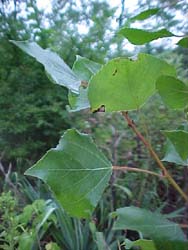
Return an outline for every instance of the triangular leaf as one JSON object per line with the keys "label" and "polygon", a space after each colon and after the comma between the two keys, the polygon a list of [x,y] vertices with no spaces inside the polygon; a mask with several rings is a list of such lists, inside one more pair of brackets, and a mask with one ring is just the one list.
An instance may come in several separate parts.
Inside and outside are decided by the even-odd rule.
{"label": "triangular leaf", "polygon": [[173,34],[167,30],[166,29],[162,29],[154,32],[153,31],[149,31],[140,29],[132,28],[122,28],[121,30],[120,28],[119,34],[123,35],[123,36],[129,40],[129,42],[130,42],[135,45],[142,45],[146,43],[150,42],[159,38],[170,37],[174,36],[174,34]]}
{"label": "triangular leaf", "polygon": [[70,215],[77,217],[89,217],[97,204],[104,190],[108,183],[112,170],[111,164],[101,152],[97,148],[88,135],[78,133],[76,130],[72,129],[66,132],[62,137],[57,147],[48,151],[41,160],[38,161],[34,166],[27,170],[25,174],[39,178],[49,185],[53,192],[64,208]]}
{"label": "triangular leaf", "polygon": [[188,156],[188,132],[183,130],[179,130],[165,131],[167,130],[163,131],[163,132],[168,139],[170,140],[174,147],[177,152],[182,159],[183,161],[187,160]]}
{"label": "triangular leaf", "polygon": [[151,96],[155,93],[156,89],[155,83],[159,76],[164,74],[171,75],[175,75],[175,69],[171,66],[165,62],[159,59],[147,54],[139,54],[138,59],[134,61],[130,59],[124,58],[117,58],[110,61],[105,65],[101,69],[97,74],[92,77],[89,83],[88,96],[92,110],[96,110],[104,104],[106,112],[107,111],[136,110],[140,108],[147,100]]}
{"label": "triangular leaf", "polygon": [[44,66],[46,71],[55,83],[66,87],[75,93],[78,93],[81,82],[74,72],[70,69],[68,65],[55,53],[48,49],[42,49],[38,44],[34,42],[24,41],[10,41],[28,54],[33,57]]}
{"label": "triangular leaf", "polygon": [[157,80],[156,85],[156,87],[165,104],[174,109],[184,109],[188,104],[188,87],[181,81],[173,77],[169,76],[162,76]]}
{"label": "triangular leaf", "polygon": [[157,12],[161,9],[157,8],[152,8],[154,9],[149,9],[144,11],[129,19],[129,20],[133,22],[134,21],[141,21],[147,19],[156,14],[157,14]]}
{"label": "triangular leaf", "polygon": [[188,48],[188,37],[186,37],[182,38],[182,39],[178,41],[177,45],[182,46],[180,47]]}

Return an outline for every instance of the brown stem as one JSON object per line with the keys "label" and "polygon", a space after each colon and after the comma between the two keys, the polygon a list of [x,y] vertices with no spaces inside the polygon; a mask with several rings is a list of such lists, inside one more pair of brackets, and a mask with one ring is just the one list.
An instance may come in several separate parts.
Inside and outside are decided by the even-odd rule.
{"label": "brown stem", "polygon": [[167,178],[170,183],[179,193],[185,200],[187,203],[188,201],[188,197],[185,193],[175,181],[167,170],[166,168],[161,161],[158,156],[153,149],[151,145],[143,136],[139,131],[135,125],[133,119],[132,121],[128,115],[128,112],[122,112],[122,114],[127,122],[129,127],[131,128],[138,137],[143,143],[149,151],[151,155],[155,160],[160,168],[163,172],[165,177]]}
{"label": "brown stem", "polygon": [[136,168],[127,166],[113,166],[113,170],[117,171],[118,170],[125,171],[140,172],[147,174],[150,174],[161,178],[165,178],[165,176],[163,175],[158,174],[154,172],[148,170]]}

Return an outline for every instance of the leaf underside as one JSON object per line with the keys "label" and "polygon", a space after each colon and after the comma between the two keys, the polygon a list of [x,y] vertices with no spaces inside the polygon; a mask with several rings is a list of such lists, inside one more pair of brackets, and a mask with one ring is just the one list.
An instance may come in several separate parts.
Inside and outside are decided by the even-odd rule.
{"label": "leaf underside", "polygon": [[24,41],[10,41],[13,43],[21,49],[28,54],[33,57],[44,66],[47,73],[50,77],[51,80],[57,84],[67,87],[70,90],[75,93],[79,93],[79,87],[81,83],[79,79],[76,75],[63,60],[62,58],[61,58],[55,53],[48,49],[42,49],[38,44],[34,42]]}

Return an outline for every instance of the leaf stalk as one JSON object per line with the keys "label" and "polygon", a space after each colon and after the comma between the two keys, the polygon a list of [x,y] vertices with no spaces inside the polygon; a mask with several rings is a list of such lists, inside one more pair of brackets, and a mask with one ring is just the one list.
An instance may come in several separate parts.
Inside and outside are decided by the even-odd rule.
{"label": "leaf stalk", "polygon": [[161,174],[155,173],[155,172],[144,169],[142,169],[126,166],[113,166],[113,170],[116,171],[118,170],[123,171],[127,171],[138,172],[142,173],[149,174],[156,176],[160,178],[165,178],[165,176]]}

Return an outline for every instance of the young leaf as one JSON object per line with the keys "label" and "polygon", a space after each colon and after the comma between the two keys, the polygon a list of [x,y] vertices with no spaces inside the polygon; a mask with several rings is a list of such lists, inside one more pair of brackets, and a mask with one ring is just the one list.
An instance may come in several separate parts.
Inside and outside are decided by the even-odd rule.
{"label": "young leaf", "polygon": [[170,141],[173,145],[176,151],[182,159],[183,161],[187,160],[188,156],[188,132],[183,130],[174,130],[172,131],[163,131],[163,132],[165,135]]}
{"label": "young leaf", "polygon": [[185,160],[182,159],[176,150],[174,146],[169,139],[168,141],[167,139],[166,150],[165,155],[163,159],[161,160],[163,161],[175,163],[175,164],[184,166],[188,166],[188,158]]}
{"label": "young leaf", "polygon": [[184,109],[188,104],[188,87],[181,81],[171,76],[161,76],[157,81],[156,83],[156,87],[165,104],[174,109]]}
{"label": "young leaf", "polygon": [[177,45],[182,46],[180,47],[188,48],[188,37],[186,37],[182,38],[182,39],[178,41]]}
{"label": "young leaf", "polygon": [[147,210],[135,207],[126,207],[115,210],[117,211],[113,213],[113,216],[117,216],[117,219],[114,225],[114,230],[123,230],[127,229],[134,230],[142,232],[145,236],[149,237],[153,240],[157,250],[181,250],[179,249],[185,250],[187,249],[188,243],[185,239],[183,232],[179,226],[179,225],[169,221],[162,215],[157,213],[153,213]]}
{"label": "young leaf", "polygon": [[38,44],[34,42],[22,41],[10,41],[13,43],[21,49],[28,54],[33,57],[44,66],[47,73],[50,77],[55,83],[66,87],[72,91],[72,92],[77,93],[79,92],[79,87],[81,83],[79,79],[76,75],[63,60],[57,54],[53,52],[48,49],[42,49]]}
{"label": "young leaf", "polygon": [[133,22],[134,21],[141,21],[147,19],[156,14],[157,14],[160,9],[158,8],[152,8],[154,9],[149,9],[144,11],[133,17],[129,19],[129,20]]}
{"label": "young leaf", "polygon": [[[83,57],[79,56],[77,56],[73,66],[73,70],[78,77],[87,84],[92,75],[96,74],[98,72],[102,65]],[[74,112],[89,108],[90,106],[88,98],[88,89],[83,87],[80,87],[79,92],[79,94],[72,93],[70,90],[68,97],[70,106],[69,110],[70,112]]]}
{"label": "young leaf", "polygon": [[153,31],[149,31],[140,29],[132,28],[122,28],[118,33],[122,35],[130,41],[128,42],[130,42],[135,45],[142,45],[146,43],[150,42],[159,38],[170,37],[174,36],[174,34],[173,34],[167,30],[166,29],[162,29],[154,32]]}
{"label": "young leaf", "polygon": [[97,204],[104,190],[108,183],[112,170],[111,164],[102,153],[98,150],[96,146],[88,135],[82,134],[73,129],[71,129],[64,134],[56,148],[50,150],[33,166],[27,170],[25,174],[39,178],[49,185],[57,198],[61,203],[64,209],[71,215],[77,217],[89,217]]}
{"label": "young leaf", "polygon": [[138,59],[134,61],[130,59],[124,58],[117,58],[110,61],[105,65],[101,69],[97,74],[92,77],[89,83],[88,96],[92,110],[96,110],[104,104],[106,112],[107,111],[138,110],[147,100],[151,96],[155,93],[156,89],[155,84],[158,77],[164,74],[171,75],[175,75],[175,69],[171,66],[165,62],[159,59],[147,54],[139,54]]}

